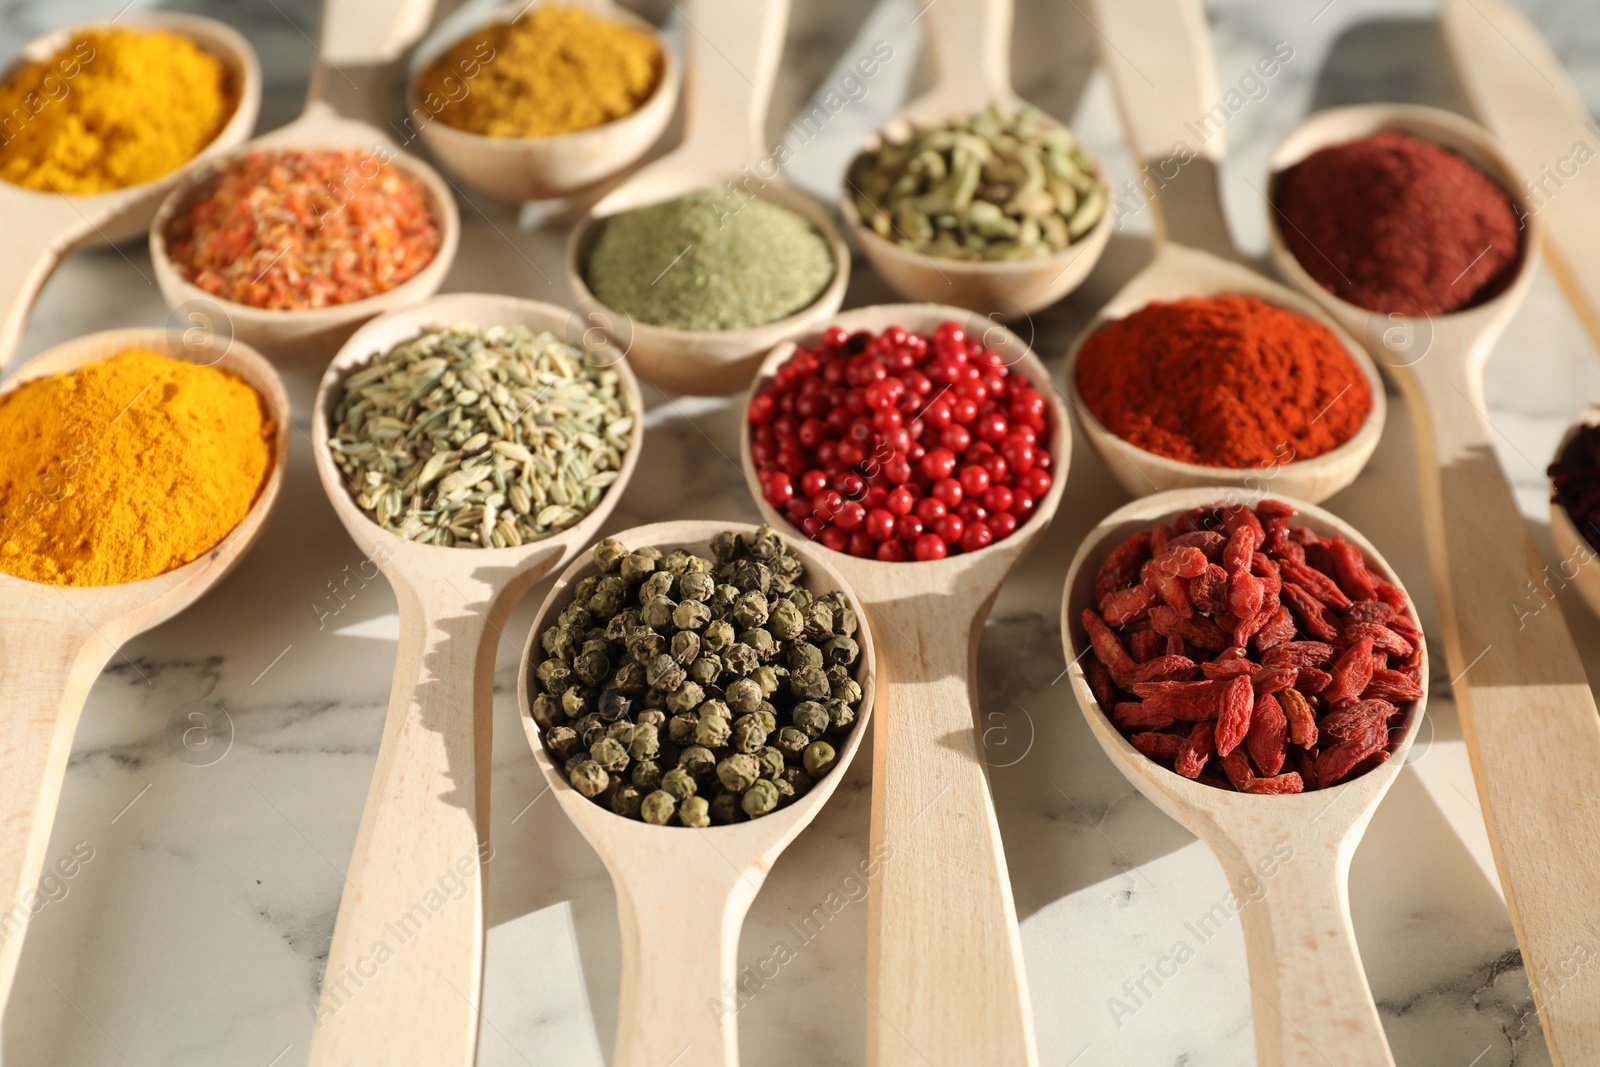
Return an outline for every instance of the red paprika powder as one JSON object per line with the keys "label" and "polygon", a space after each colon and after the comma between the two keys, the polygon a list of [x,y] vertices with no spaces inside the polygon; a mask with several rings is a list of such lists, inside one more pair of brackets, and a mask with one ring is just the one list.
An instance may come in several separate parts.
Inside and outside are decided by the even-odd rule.
{"label": "red paprika powder", "polygon": [[1320,285],[1342,299],[1372,311],[1417,316],[1454,312],[1497,296],[1514,277],[1521,259],[1520,223],[1508,195],[1467,159],[1434,143],[1393,129],[1370,137],[1322,149],[1279,175],[1274,196],[1279,231],[1290,252]]}
{"label": "red paprika powder", "polygon": [[1373,407],[1370,382],[1336,336],[1320,322],[1244,294],[1151,303],[1091,335],[1079,350],[1076,363],[1076,387],[1088,408],[1110,432],[1147,451],[1187,463],[1226,468],[1269,467],[1321,455],[1340,446],[1360,429]]}

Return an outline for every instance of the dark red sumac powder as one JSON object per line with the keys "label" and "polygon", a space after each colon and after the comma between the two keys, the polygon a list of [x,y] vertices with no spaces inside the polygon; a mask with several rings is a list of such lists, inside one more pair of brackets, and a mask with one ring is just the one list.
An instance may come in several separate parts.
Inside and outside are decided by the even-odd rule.
{"label": "dark red sumac powder", "polygon": [[1264,468],[1321,455],[1343,444],[1360,429],[1373,407],[1369,380],[1333,332],[1315,320],[1244,294],[1152,303],[1098,330],[1087,339],[1077,354],[1075,381],[1085,405],[1108,430],[1142,449],[1183,462],[1213,467]]}
{"label": "dark red sumac powder", "polygon": [[1520,224],[1508,195],[1470,161],[1436,144],[1394,129],[1321,150],[1280,174],[1276,182],[1274,199],[1280,236],[1303,268],[1330,293],[1368,310],[1417,316],[1447,313],[1470,307],[1496,296],[1513,278],[1521,257]]}

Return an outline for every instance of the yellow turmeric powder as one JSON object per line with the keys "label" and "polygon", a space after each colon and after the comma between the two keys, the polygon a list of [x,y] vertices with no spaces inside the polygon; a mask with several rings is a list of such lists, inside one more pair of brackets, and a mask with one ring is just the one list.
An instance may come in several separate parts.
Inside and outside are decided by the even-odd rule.
{"label": "yellow turmeric powder", "polygon": [[184,36],[164,31],[96,29],[84,33],[46,60],[24,64],[0,88],[0,179],[31,189],[76,194],[95,194],[152,181],[172,172],[200,153],[224,127],[237,106],[237,90],[228,66]]}
{"label": "yellow turmeric powder", "polygon": [[490,25],[452,46],[423,72],[417,84],[418,103],[431,115],[460,130],[495,137],[533,138],[570,133],[615,121],[637,110],[655,91],[661,79],[664,61],[660,45],[652,35],[616,20],[595,15],[577,7],[539,3],[513,22]]}
{"label": "yellow turmeric powder", "polygon": [[106,586],[155,577],[198,558],[219,543],[250,511],[271,469],[276,429],[258,392],[231,373],[142,350],[131,349],[73,372],[28,381],[0,398],[0,571],[31,581],[67,586]]}

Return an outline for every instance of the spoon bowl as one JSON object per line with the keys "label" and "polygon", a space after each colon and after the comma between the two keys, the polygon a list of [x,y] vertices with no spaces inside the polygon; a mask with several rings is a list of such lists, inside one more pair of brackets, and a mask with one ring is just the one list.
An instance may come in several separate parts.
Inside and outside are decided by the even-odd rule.
{"label": "spoon bowl", "polygon": [[[1297,795],[1259,796],[1229,791],[1184,777],[1145,756],[1125,739],[1096,701],[1081,664],[1089,645],[1079,618],[1091,604],[1095,575],[1111,551],[1127,537],[1200,506],[1237,496],[1226,487],[1172,490],[1137,500],[1112,513],[1085,538],[1069,568],[1063,603],[1062,636],[1073,691],[1095,738],[1118,769],[1156,806],[1201,838],[1217,856],[1239,901],[1253,998],[1259,1064],[1393,1063],[1362,968],[1349,915],[1347,881],[1350,861],[1370,818],[1400,770],[1422,717],[1428,687],[1424,659],[1421,698],[1415,702],[1387,761],[1353,779]],[[1299,510],[1296,521],[1325,536],[1341,535],[1360,550],[1370,569],[1399,589],[1402,583],[1374,548],[1352,527],[1319,507],[1273,494]],[[1420,629],[1414,606],[1407,615]]]}
{"label": "spoon bowl", "polygon": [[[790,0],[690,0],[684,142],[668,155],[645,166],[604,197],[571,231],[567,246],[567,277],[584,320],[610,336],[642,378],[671,393],[724,396],[745,389],[764,355],[782,341],[818,328],[838,310],[848,283],[850,254],[824,206],[779,178],[776,154],[763,148],[763,125],[784,37]],[[833,255],[833,279],[809,307],[777,321],[744,330],[689,331],[639,322],[596,299],[585,279],[588,254],[604,219],[706,188],[726,190],[730,196],[757,197],[805,217],[825,239]],[[742,57],[737,68],[728,57]]]}
{"label": "spoon bowl", "polygon": [[[746,913],[777,856],[812,821],[839,784],[865,736],[874,696],[876,659],[870,626],[845,578],[829,563],[833,554],[798,537],[784,539],[805,566],[805,586],[816,594],[843,591],[861,619],[855,636],[861,650],[857,679],[863,692],[856,723],[839,751],[836,765],[792,804],[756,819],[697,830],[653,825],[620,816],[576,791],[546,748],[531,714],[530,675],[546,657],[539,641],[550,620],[571,603],[575,584],[597,571],[590,553],[572,563],[552,588],[529,635],[518,674],[518,702],[530,745],[556,799],[604,861],[615,883],[623,942],[622,994],[613,1064],[617,1067],[657,1067],[670,1061],[693,1067],[737,1064],[737,1026],[706,1011],[736,979],[739,932]],[[755,527],[708,521],[674,521],[635,528],[615,536],[631,549],[650,546],[706,553],[711,537],[724,530],[753,535]],[[704,834],[704,848],[692,840]]]}
{"label": "spoon bowl", "polygon": [[[235,342],[223,352],[186,346],[179,335],[158,329],[118,329],[91,334],[56,346],[32,360],[0,389],[2,396],[29,380],[74,371],[134,347],[216,367],[235,375],[255,389],[276,422],[271,470],[247,516],[210,550],[187,564],[155,577],[115,586],[73,587],[46,585],[0,573],[0,705],[7,713],[0,717],[0,828],[0,871],[10,908],[29,908],[29,895],[36,891],[77,724],[90,687],[122,643],[178,614],[223,579],[258,539],[278,498],[287,468],[290,406],[282,382],[270,364],[249,346]],[[0,1004],[10,995],[26,927],[0,942]]]}
{"label": "spoon bowl", "polygon": [[[191,162],[158,179],[126,188],[86,196],[42,192],[0,181],[0,213],[8,243],[8,253],[0,265],[0,367],[9,362],[38,292],[64,256],[78,246],[119,244],[145,231],[162,200],[188,170],[236,146],[249,136],[259,115],[262,87],[260,65],[252,46],[239,32],[217,20],[193,15],[154,11],[129,13],[116,21],[120,27],[146,31],[162,30],[182,35],[225,64],[238,94],[234,112],[215,137]],[[88,22],[42,35],[25,46],[0,77],[3,82],[23,63],[46,60],[84,31],[109,27],[110,23]]]}
{"label": "spoon bowl", "polygon": [[[315,111],[187,174],[163,201],[149,229],[149,248],[156,281],[170,307],[214,331],[243,339],[287,363],[322,366],[365,321],[387,311],[408,307],[432,295],[444,281],[456,254],[460,231],[459,213],[448,184],[424,161],[388,147],[384,135],[364,123],[347,121],[325,112]],[[435,257],[411,278],[387,291],[356,301],[322,308],[266,309],[215,296],[190,282],[169,255],[169,234],[175,219],[206,191],[221,170],[253,152],[265,150],[373,149],[387,148],[389,164],[418,179],[426,190],[440,238]]]}
{"label": "spoon bowl", "polygon": [[[1574,573],[1570,578],[1591,610],[1600,616],[1600,575],[1589,563],[1593,562],[1596,550],[1585,535],[1579,530],[1564,506],[1552,496],[1550,506],[1552,535],[1560,561],[1559,581],[1569,580],[1566,571],[1569,564],[1573,565]],[[1590,405],[1577,417],[1564,434],[1555,451],[1555,457],[1560,457],[1580,428],[1600,424],[1600,406]],[[1596,532],[1596,539],[1600,541],[1600,532]]]}
{"label": "spoon bowl", "polygon": [[[462,130],[436,119],[439,108],[419,94],[417,77],[413,77],[408,88],[408,114],[421,117],[417,130],[444,169],[467,184],[501,200],[515,203],[561,197],[592,186],[634,165],[662,136],[677,106],[682,74],[677,58],[651,23],[609,0],[577,0],[581,8],[649,34],[660,46],[663,63],[660,80],[653,93],[634,112],[600,126],[565,134],[540,137],[493,137]],[[487,25],[511,21],[534,6],[518,0],[489,12],[473,29],[419,53],[412,67],[418,74],[459,41]]]}
{"label": "spoon bowl", "polygon": [[[873,847],[893,849],[894,859],[874,881],[869,897],[869,1061],[902,1062],[915,1055],[905,1035],[915,1034],[918,1047],[937,1048],[951,1063],[1037,1064],[1014,904],[975,712],[978,706],[975,667],[984,621],[1004,579],[1043,533],[1060,503],[1070,461],[1071,435],[1065,412],[1043,365],[1018,335],[968,308],[900,303],[849,310],[830,320],[849,332],[903,326],[908,332],[930,334],[940,322],[955,321],[1003,356],[1011,371],[1025,377],[1048,403],[1052,486],[1018,530],[985,548],[932,561],[888,563],[822,550],[855,589],[883,642],[878,665],[893,705],[874,718]],[[747,420],[740,449],[747,483],[766,522],[789,534],[795,527],[760,495]],[[750,394],[751,399],[796,351],[788,342],[766,357]]]}
{"label": "spoon bowl", "polygon": [[415,543],[383,529],[359,508],[329,450],[331,420],[347,377],[375,357],[436,327],[468,322],[477,326],[522,325],[563,336],[572,315],[560,307],[501,296],[452,293],[379,317],[356,331],[329,366],[318,391],[311,422],[317,472],[335,511],[359,548],[384,572],[399,601],[400,635],[388,714],[333,936],[310,1056],[313,1067],[363,1062],[471,1063],[476,1043],[483,954],[484,888],[481,876],[468,895],[440,911],[404,945],[404,963],[371,975],[373,947],[390,939],[387,924],[408,913],[452,869],[469,882],[486,860],[494,658],[508,616],[525,589],[575,555],[595,537],[624,492],[642,449],[642,397],[620,353],[604,345],[592,348],[589,356],[614,370],[634,421],[618,477],[583,520],[546,539],[513,548],[447,547]]}
{"label": "spoon bowl", "polygon": [[[1377,447],[1386,419],[1387,403],[1383,382],[1368,351],[1313,301],[1235,263],[1177,245],[1162,246],[1155,260],[1111,299],[1073,343],[1066,360],[1065,383],[1068,399],[1089,441],[1124,489],[1134,497],[1177,488],[1225,485],[1259,493],[1269,492],[1320,503],[1355,481]],[[1179,461],[1142,448],[1114,434],[1092,413],[1078,390],[1076,368],[1078,354],[1089,337],[1103,327],[1155,301],[1222,295],[1228,293],[1246,294],[1313,319],[1331,330],[1368,383],[1373,406],[1359,430],[1336,448],[1321,455],[1277,465],[1236,468],[1211,467]]]}
{"label": "spoon bowl", "polygon": [[[1104,250],[1114,226],[1109,195],[1096,226],[1067,248],[1036,260],[977,262],[931,257],[878,235],[859,215],[847,167],[841,188],[840,211],[853,238],[877,273],[907,301],[952,305],[1012,319],[1039,311],[1076,289],[1088,276]],[[932,56],[935,84],[861,145],[857,159],[889,142],[904,142],[915,128],[935,126],[953,118],[973,115],[998,102],[1015,110],[1027,105],[1011,90],[1008,63],[1014,13],[1011,0],[920,0],[916,22],[922,23],[925,49]],[[1105,172],[1099,161],[1080,144],[1105,194]],[[1051,126],[1063,125],[1046,115]]]}

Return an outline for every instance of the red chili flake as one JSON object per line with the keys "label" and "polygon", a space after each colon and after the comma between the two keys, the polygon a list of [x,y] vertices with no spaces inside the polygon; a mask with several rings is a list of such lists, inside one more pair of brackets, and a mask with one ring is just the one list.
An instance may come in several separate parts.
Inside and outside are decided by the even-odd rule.
{"label": "red chili flake", "polygon": [[1259,509],[1204,507],[1122,541],[1096,575],[1095,598],[1107,614],[1084,611],[1081,621],[1095,654],[1084,667],[1098,702],[1139,751],[1192,779],[1225,789],[1270,795],[1322,788],[1365,772],[1388,758],[1391,731],[1403,726],[1411,702],[1421,697],[1422,637],[1399,590],[1376,576],[1352,544],[1288,524],[1295,511],[1279,501],[1266,501]]}
{"label": "red chili flake", "polygon": [[385,293],[415,276],[436,257],[441,240],[428,189],[419,178],[365,150],[255,150],[230,162],[200,187],[170,223],[165,237],[172,262],[189,282],[215,296],[261,309],[305,309],[341,305]]}

